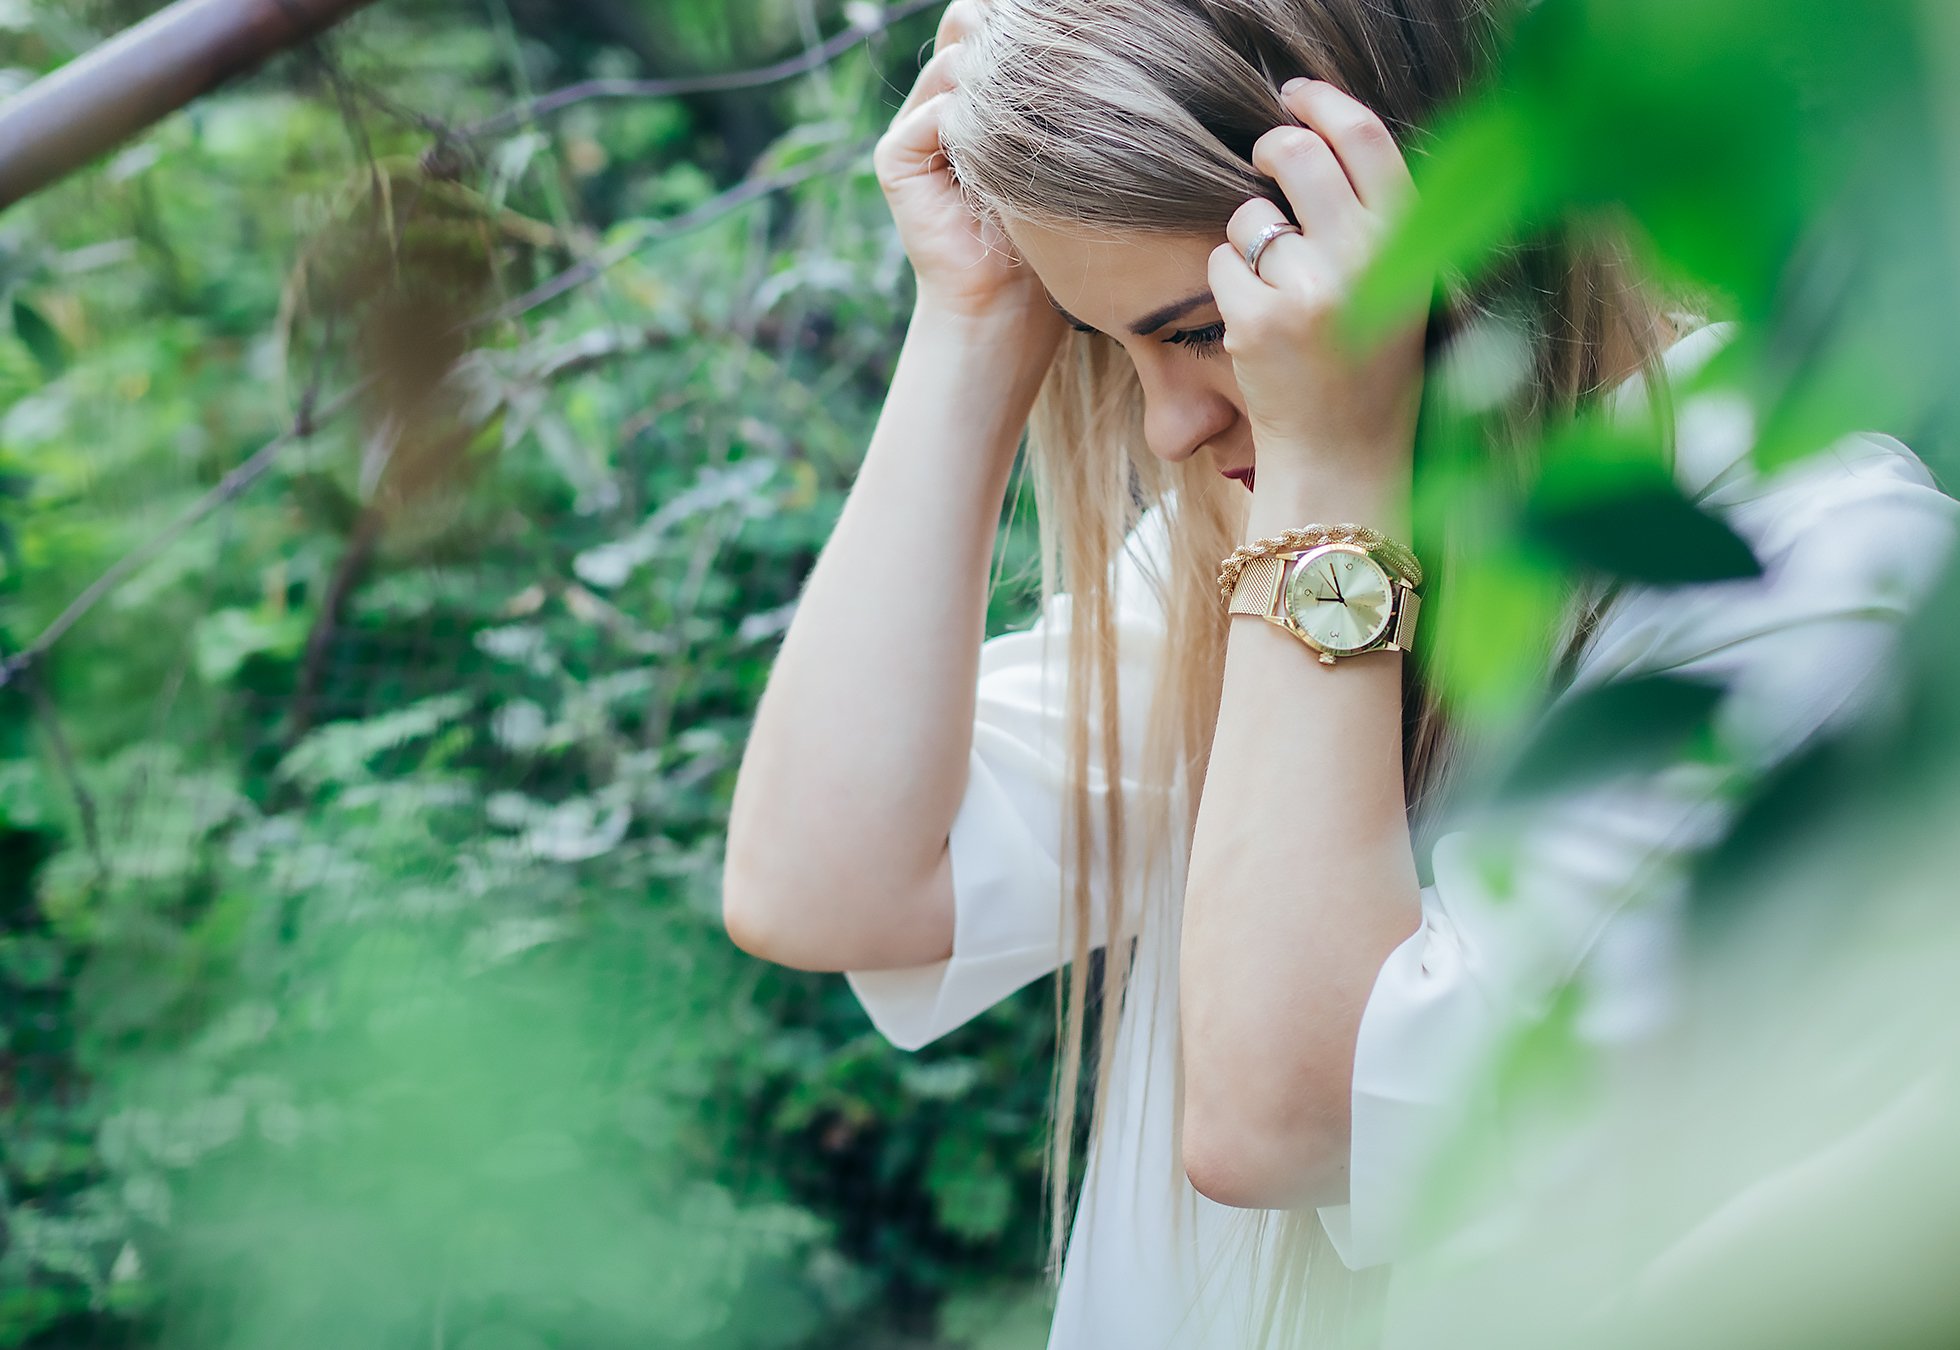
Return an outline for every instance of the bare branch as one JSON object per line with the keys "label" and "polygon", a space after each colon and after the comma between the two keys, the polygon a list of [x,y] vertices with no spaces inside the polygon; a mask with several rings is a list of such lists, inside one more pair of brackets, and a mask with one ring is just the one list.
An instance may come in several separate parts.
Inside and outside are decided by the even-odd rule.
{"label": "bare branch", "polygon": [[93,606],[215,508],[235,498],[267,471],[287,445],[310,435],[313,428],[344,410],[374,381],[371,376],[339,394],[324,407],[316,411],[306,402],[293,426],[256,451],[156,535],[121,558],[71,602],[28,647],[0,662],[0,688],[20,677]]}
{"label": "bare branch", "polygon": [[838,169],[868,153],[875,143],[875,138],[857,142],[777,174],[748,178],[679,216],[665,220],[641,222],[641,227],[625,238],[492,311],[469,322],[473,326],[499,322],[523,314],[591,280],[648,245],[694,230],[756,199]]}
{"label": "bare branch", "polygon": [[873,23],[851,26],[822,43],[775,63],[747,70],[695,76],[645,80],[607,79],[584,81],[544,94],[527,104],[518,104],[454,132],[457,137],[473,140],[506,133],[536,118],[545,116],[577,103],[599,99],[668,97],[751,88],[781,82],[820,68],[876,35],[921,12],[944,4],[946,0],[906,0],[881,13]]}
{"label": "bare branch", "polygon": [[[95,800],[84,781],[54,705],[45,688],[46,681],[39,670],[29,669],[24,671],[23,687],[35,716],[48,740],[57,768],[66,782],[75,805],[85,847],[93,865],[98,884],[106,884],[109,879],[109,869],[102,846]],[[9,658],[0,668],[10,667],[15,658]]]}
{"label": "bare branch", "polygon": [[[254,453],[156,535],[121,558],[73,600],[43,632],[22,651],[0,661],[0,688],[29,673],[36,661],[104,597],[212,511],[241,494],[271,467],[288,444],[304,439],[355,402],[374,382],[372,375],[345,390],[317,410],[309,388],[291,427]],[[705,226],[755,200],[837,169],[869,152],[872,142],[863,140],[779,173],[746,179],[691,210],[668,220],[647,222],[636,234],[525,294],[465,322],[461,327],[473,329],[519,316],[592,279],[641,248]]]}

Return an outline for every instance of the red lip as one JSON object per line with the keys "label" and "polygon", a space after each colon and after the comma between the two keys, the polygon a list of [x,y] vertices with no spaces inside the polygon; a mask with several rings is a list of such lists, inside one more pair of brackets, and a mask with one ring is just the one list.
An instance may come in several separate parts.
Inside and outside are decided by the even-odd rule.
{"label": "red lip", "polygon": [[1249,466],[1240,469],[1222,470],[1223,475],[1241,482],[1250,491],[1254,489],[1254,476],[1256,466]]}

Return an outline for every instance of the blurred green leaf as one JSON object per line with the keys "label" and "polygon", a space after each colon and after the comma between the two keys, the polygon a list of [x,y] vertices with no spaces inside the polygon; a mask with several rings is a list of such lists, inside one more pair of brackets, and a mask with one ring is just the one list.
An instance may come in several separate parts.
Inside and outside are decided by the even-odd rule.
{"label": "blurred green leaf", "polygon": [[1487,100],[1468,104],[1444,118],[1409,165],[1419,194],[1354,287],[1341,316],[1347,332],[1364,346],[1427,305],[1439,277],[1451,271],[1479,271],[1491,248],[1505,238],[1530,203],[1532,131],[1517,105]]}
{"label": "blurred green leaf", "polygon": [[1008,1179],[990,1153],[971,1150],[970,1141],[953,1134],[942,1135],[929,1164],[924,1183],[933,1199],[937,1221],[943,1228],[972,1243],[996,1238],[1005,1227],[1013,1207],[1013,1191]]}
{"label": "blurred green leaf", "polygon": [[46,376],[51,379],[63,373],[71,362],[71,355],[67,342],[39,310],[23,298],[16,296],[12,302],[12,321],[17,336],[28,349]]}
{"label": "blurred green leaf", "polygon": [[272,612],[263,607],[222,609],[201,620],[194,633],[194,653],[200,676],[209,683],[218,684],[230,680],[249,657],[260,654],[289,658],[297,655],[308,634],[309,616],[297,611]]}
{"label": "blurred green leaf", "polygon": [[1725,522],[1688,501],[1671,477],[1657,466],[1595,464],[1543,476],[1527,501],[1522,521],[1530,536],[1578,567],[1648,584],[1669,585],[1726,580],[1760,575],[1761,566],[1747,543]]}
{"label": "blurred green leaf", "polygon": [[1501,778],[1497,794],[1501,800],[1534,797],[1579,786],[1622,772],[1659,767],[1678,759],[1691,740],[1704,731],[1723,691],[1719,685],[1664,675],[1650,675],[1612,682],[1574,692],[1556,704]]}

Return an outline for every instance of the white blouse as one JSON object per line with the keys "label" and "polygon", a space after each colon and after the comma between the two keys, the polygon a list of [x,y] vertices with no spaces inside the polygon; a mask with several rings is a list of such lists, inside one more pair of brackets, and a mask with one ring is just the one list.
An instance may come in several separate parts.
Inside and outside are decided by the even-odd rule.
{"label": "white blouse", "polygon": [[[1673,1008],[1683,889],[1668,865],[1719,833],[1726,811],[1709,765],[1685,759],[1657,771],[1621,775],[1506,814],[1469,819],[1437,840],[1419,929],[1389,954],[1370,992],[1355,1045],[1349,1201],[1317,1211],[1340,1257],[1355,1270],[1389,1261],[1423,1238],[1424,1173],[1466,1111],[1487,1056],[1570,980],[1580,995],[1575,1034],[1603,1051],[1634,1044],[1661,1026]],[[1761,577],[1672,588],[1629,587],[1609,609],[1576,668],[1571,691],[1627,675],[1664,672],[1722,683],[1715,727],[1732,757],[1766,766],[1880,691],[1888,644],[1945,559],[1960,509],[1907,447],[1888,435],[1860,432],[1769,476],[1753,471],[1749,409],[1733,396],[1709,392],[1679,402],[1677,478],[1751,544],[1764,567]],[[1248,1345],[1261,1253],[1240,1245],[1250,1213],[1215,1204],[1191,1188],[1172,1149],[1169,1069],[1176,1046],[1176,935],[1172,925],[1143,923],[1122,1020],[1109,1110],[1070,1234],[1049,1350],[1223,1350]],[[981,650],[969,781],[949,837],[956,915],[953,956],[914,968],[850,971],[846,977],[877,1029],[900,1049],[918,1050],[1069,959],[1061,880],[1067,595],[1057,595],[1030,628],[989,638]],[[1141,518],[1116,566],[1123,762],[1139,764],[1148,691],[1165,631],[1154,578],[1165,539],[1159,510]],[[1683,336],[1665,354],[1671,381],[1696,369],[1734,327],[1717,323]],[[1614,394],[1624,410],[1642,390],[1632,381]],[[1100,907],[1091,930],[1097,946],[1108,938]]]}

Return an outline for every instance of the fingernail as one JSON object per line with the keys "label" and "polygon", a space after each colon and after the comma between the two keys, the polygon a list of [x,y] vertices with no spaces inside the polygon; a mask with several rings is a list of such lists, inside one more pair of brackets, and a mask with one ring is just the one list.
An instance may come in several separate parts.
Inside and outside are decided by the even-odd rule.
{"label": "fingernail", "polygon": [[1303,77],[1296,77],[1285,82],[1281,87],[1281,93],[1290,95],[1297,93],[1313,82],[1309,78]]}

